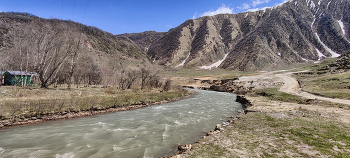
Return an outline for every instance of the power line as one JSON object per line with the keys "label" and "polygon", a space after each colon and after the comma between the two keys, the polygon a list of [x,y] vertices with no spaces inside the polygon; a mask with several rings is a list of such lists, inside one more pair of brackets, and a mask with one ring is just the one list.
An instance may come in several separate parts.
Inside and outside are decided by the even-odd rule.
{"label": "power line", "polygon": [[62,0],[61,11],[60,19],[62,20],[63,18],[62,14],[63,16],[63,0]]}
{"label": "power line", "polygon": [[73,9],[72,18],[71,20],[73,20],[74,12],[75,10],[76,0],[75,0]]}
{"label": "power line", "polygon": [[89,2],[89,0],[88,1],[83,15],[82,22],[83,22],[86,12]]}

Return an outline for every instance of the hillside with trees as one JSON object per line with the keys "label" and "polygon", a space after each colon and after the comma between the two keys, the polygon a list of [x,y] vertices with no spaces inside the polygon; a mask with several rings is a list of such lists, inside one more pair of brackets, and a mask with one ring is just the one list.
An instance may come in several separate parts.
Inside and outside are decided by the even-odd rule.
{"label": "hillside with trees", "polygon": [[56,19],[45,19],[26,13],[13,13],[0,13],[0,71],[5,71],[9,70],[16,71],[20,71],[25,73],[35,72],[38,74],[41,86],[46,88],[51,85],[56,84],[68,84],[68,89],[73,84],[83,84],[87,86],[95,84],[106,85],[117,85],[117,81],[120,76],[128,71],[138,71],[142,68],[150,69],[154,67],[139,47],[132,41],[128,38],[123,36],[115,36],[110,33],[101,30],[95,27],[88,26],[75,22]]}

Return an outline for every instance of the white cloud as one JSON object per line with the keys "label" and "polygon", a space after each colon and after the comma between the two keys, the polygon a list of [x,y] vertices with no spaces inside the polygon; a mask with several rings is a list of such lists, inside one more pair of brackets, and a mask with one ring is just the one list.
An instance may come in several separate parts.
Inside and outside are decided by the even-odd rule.
{"label": "white cloud", "polygon": [[232,9],[228,7],[227,8],[224,4],[216,10],[214,11],[210,11],[204,12],[201,16],[201,17],[206,16],[213,16],[219,14],[227,14],[225,13],[232,14],[233,12],[233,7]]}
{"label": "white cloud", "polygon": [[169,24],[164,27],[171,28],[172,28],[172,25]]}
{"label": "white cloud", "polygon": [[261,10],[265,10],[271,7],[264,7],[262,8],[256,8],[248,9],[247,11],[251,12],[255,12]]}
{"label": "white cloud", "polygon": [[[261,10],[265,10],[269,8],[272,8],[270,7],[265,7],[261,8],[253,8],[246,10],[249,12],[255,12]],[[283,2],[275,4],[273,5],[277,6],[280,6],[289,1],[290,0],[280,0]]]}
{"label": "white cloud", "polygon": [[[253,12],[254,11],[261,10],[264,8],[252,8],[250,7],[255,7],[261,4],[268,3],[272,0],[249,0],[252,2],[248,3],[243,3],[241,6],[237,7],[239,9]],[[281,0],[284,1],[289,1],[287,0]]]}
{"label": "white cloud", "polygon": [[261,4],[268,3],[271,1],[269,0],[253,0],[252,3],[252,4],[254,7]]}
{"label": "white cloud", "polygon": [[291,0],[281,0],[281,3],[279,3],[273,4],[276,6],[280,6],[289,1]]}
{"label": "white cloud", "polygon": [[197,15],[197,11],[193,16],[192,19],[195,19]]}
{"label": "white cloud", "polygon": [[247,10],[249,12],[255,12],[261,10],[260,8],[252,8]]}
{"label": "white cloud", "polygon": [[242,6],[236,7],[239,9],[244,9],[245,10],[250,8],[250,5],[246,3],[243,3]]}

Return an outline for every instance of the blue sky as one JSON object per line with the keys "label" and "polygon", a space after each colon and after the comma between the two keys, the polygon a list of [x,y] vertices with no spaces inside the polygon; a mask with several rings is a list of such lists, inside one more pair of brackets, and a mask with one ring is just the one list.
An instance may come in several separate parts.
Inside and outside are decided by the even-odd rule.
{"label": "blue sky", "polygon": [[43,18],[54,18],[79,22],[86,25],[97,27],[112,34],[133,33],[148,31],[154,31],[163,32],[179,25],[189,19],[198,18],[202,16],[211,15],[222,13],[238,13],[258,8],[271,7],[286,1],[287,0],[175,0],[151,0],[147,1],[143,0],[128,0],[124,1],[106,0],[0,0],[0,12],[27,12]]}

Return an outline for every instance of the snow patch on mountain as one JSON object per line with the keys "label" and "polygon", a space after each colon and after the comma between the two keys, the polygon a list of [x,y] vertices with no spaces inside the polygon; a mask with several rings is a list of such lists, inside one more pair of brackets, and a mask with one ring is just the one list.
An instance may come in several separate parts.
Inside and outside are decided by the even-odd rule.
{"label": "snow patch on mountain", "polygon": [[315,48],[318,54],[319,59],[314,63],[319,63],[321,61],[321,57],[327,57],[325,55],[320,52],[317,48]]}
{"label": "snow patch on mountain", "polygon": [[341,55],[331,50],[328,46],[323,43],[317,33],[315,33],[316,36],[318,40],[328,52],[330,52],[333,58],[335,57],[339,57]]}
{"label": "snow patch on mountain", "polygon": [[185,60],[181,61],[183,62],[181,63],[174,68],[176,68],[182,66],[184,66],[185,63],[188,58],[189,58],[190,54],[191,53],[189,53]]}
{"label": "snow patch on mountain", "polygon": [[344,25],[342,21],[341,20],[337,20],[341,28],[344,35],[346,34],[344,27]]}
{"label": "snow patch on mountain", "polygon": [[209,70],[214,67],[216,68],[221,65],[221,63],[225,60],[229,53],[225,54],[225,55],[223,59],[216,62],[209,66],[201,66],[200,69],[209,69]]}
{"label": "snow patch on mountain", "polygon": [[330,4],[332,1],[330,1],[327,5],[327,9],[328,9]]}

